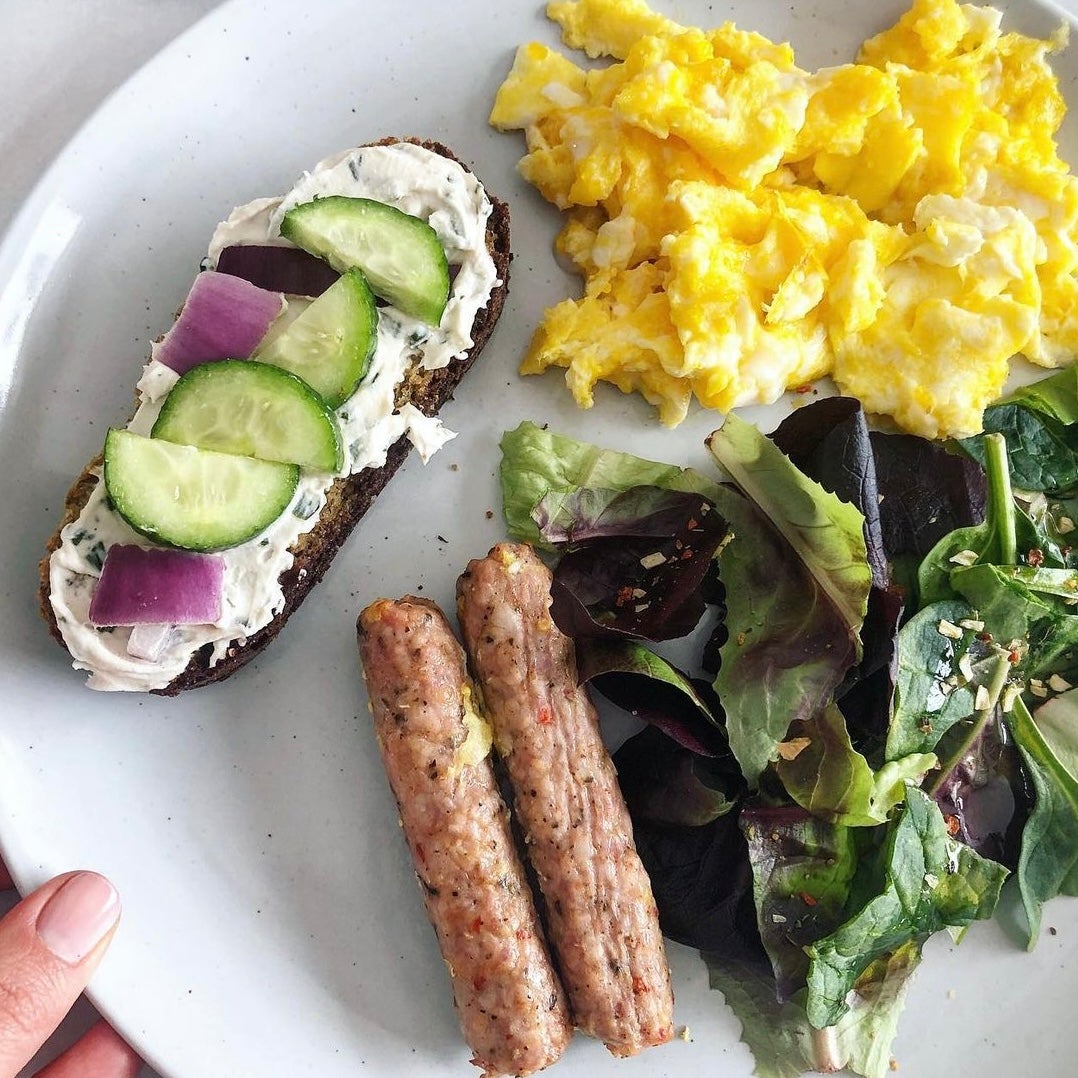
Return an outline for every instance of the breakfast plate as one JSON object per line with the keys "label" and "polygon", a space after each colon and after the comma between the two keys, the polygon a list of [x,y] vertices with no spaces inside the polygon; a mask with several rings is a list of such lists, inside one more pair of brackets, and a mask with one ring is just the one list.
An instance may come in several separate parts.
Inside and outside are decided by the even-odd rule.
{"label": "breakfast plate", "polygon": [[[93,985],[99,1008],[163,1076],[417,1075],[472,1072],[372,739],[356,656],[355,614],[374,597],[415,591],[450,607],[457,573],[503,535],[496,477],[500,433],[528,418],[585,440],[707,469],[703,438],[718,424],[715,414],[696,409],[675,432],[659,427],[646,405],[608,390],[589,413],[574,409],[557,374],[522,381],[516,365],[544,309],[578,287],[550,253],[558,216],[515,172],[521,139],[490,130],[485,119],[518,43],[558,40],[538,4],[434,4],[370,0],[348,16],[334,0],[290,7],[279,0],[232,0],[169,46],[104,105],[44,176],[0,247],[0,565],[0,847],[21,888],[78,865],[107,872],[124,895],[123,925]],[[389,134],[436,138],[454,149],[512,209],[514,260],[509,302],[492,342],[442,416],[459,435],[425,466],[411,458],[367,516],[312,597],[271,648],[226,682],[173,698],[89,692],[51,641],[35,609],[36,565],[72,477],[98,451],[106,425],[127,418],[131,387],[149,346],[181,301],[215,224],[234,204],[289,188],[296,175],[332,151]],[[1065,1074],[1071,1066],[1064,1025],[1077,984],[1078,908],[1061,899],[1047,909],[1047,931],[1031,955],[1015,944],[1005,917],[975,927],[959,950],[936,940],[912,990],[893,1051],[904,1073]],[[577,1037],[555,1073],[574,1075],[750,1074],[753,1066],[732,1018],[693,951],[670,945],[680,1038],[633,1060],[613,1060],[599,1044]],[[814,67],[847,61],[863,38],[893,23],[904,3],[822,0],[794,5],[736,0],[721,10],[700,0],[655,5],[680,21],[704,25],[726,19],[796,46],[800,63]],[[1062,8],[1029,0],[1002,5],[1009,27],[1047,37],[1065,17]],[[1053,59],[1066,96],[1076,93],[1078,52]],[[744,409],[745,416],[769,430],[788,406]],[[1078,123],[1071,116],[1063,131],[1063,157],[1078,158]]]}

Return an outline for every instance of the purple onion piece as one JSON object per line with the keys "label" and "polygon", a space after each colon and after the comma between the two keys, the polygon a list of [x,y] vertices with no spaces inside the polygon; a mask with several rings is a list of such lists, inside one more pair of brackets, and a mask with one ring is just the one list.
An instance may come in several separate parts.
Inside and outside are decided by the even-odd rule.
{"label": "purple onion piece", "polygon": [[217,272],[239,277],[262,289],[293,295],[317,297],[328,289],[341,275],[326,262],[301,248],[270,245],[245,244],[226,247],[219,254],[216,267]]}
{"label": "purple onion piece", "polygon": [[242,359],[251,356],[284,306],[284,298],[280,293],[262,290],[239,277],[207,270],[196,277],[177,321],[154,350],[154,358],[181,375],[198,364],[229,358]]}
{"label": "purple onion piece", "polygon": [[90,605],[89,622],[96,627],[139,625],[172,625],[213,623],[220,617],[224,559],[218,555],[198,554],[158,548],[148,549],[133,545],[117,544],[109,548]]}

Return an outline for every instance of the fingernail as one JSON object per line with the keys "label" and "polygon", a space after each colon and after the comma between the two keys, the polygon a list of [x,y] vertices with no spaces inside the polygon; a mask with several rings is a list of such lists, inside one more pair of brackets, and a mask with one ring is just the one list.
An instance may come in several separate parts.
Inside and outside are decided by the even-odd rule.
{"label": "fingernail", "polygon": [[68,879],[48,901],[39,914],[36,923],[38,936],[49,950],[64,962],[75,965],[91,953],[117,921],[120,910],[118,894],[110,882],[101,875],[91,872],[79,872]]}

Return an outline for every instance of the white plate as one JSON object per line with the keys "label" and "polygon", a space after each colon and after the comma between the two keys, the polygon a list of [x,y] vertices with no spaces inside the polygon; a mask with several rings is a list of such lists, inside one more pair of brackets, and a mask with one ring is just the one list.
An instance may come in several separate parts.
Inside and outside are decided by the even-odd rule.
{"label": "white plate", "polygon": [[[550,257],[557,216],[513,172],[522,140],[490,132],[484,119],[518,42],[556,39],[538,4],[372,0],[362,4],[234,0],[167,48],[105,105],[55,163],[18,217],[0,253],[0,827],[4,855],[24,888],[74,866],[96,867],[115,879],[126,901],[123,925],[95,983],[95,1002],[162,1074],[176,1077],[470,1074],[447,987],[373,745],[355,655],[354,616],[373,597],[415,590],[450,605],[458,570],[500,537],[496,473],[499,433],[527,416],[595,441],[707,467],[701,441],[716,417],[697,414],[675,434],[657,428],[644,406],[608,391],[591,414],[572,410],[557,376],[521,382],[514,368],[543,307],[574,287]],[[515,252],[511,299],[492,344],[443,416],[462,435],[425,467],[411,459],[367,517],[312,598],[268,651],[228,682],[174,699],[89,693],[46,633],[36,611],[36,563],[71,479],[98,450],[107,424],[124,420],[146,347],[181,301],[215,222],[237,202],[285,190],[299,171],[333,150],[393,132],[447,141],[513,208]],[[896,1047],[904,1075],[1073,1073],[1065,1025],[1078,984],[1078,907],[1063,900],[1050,906],[1045,937],[1031,957],[1014,948],[997,924],[977,926],[957,955],[938,943],[916,983]],[[634,1060],[615,1061],[596,1043],[578,1037],[557,1070],[562,1075],[750,1074],[751,1064],[731,1018],[692,951],[673,946],[678,1020],[692,1035]],[[892,22],[904,6],[863,0],[713,4],[684,0],[667,8],[684,22],[725,19],[792,41],[806,66],[846,61],[862,38]],[[1029,33],[1048,34],[1060,12],[1014,2],[1008,22]],[[1055,61],[1072,100],[1078,52]],[[1078,158],[1078,133],[1071,122],[1063,149]]]}

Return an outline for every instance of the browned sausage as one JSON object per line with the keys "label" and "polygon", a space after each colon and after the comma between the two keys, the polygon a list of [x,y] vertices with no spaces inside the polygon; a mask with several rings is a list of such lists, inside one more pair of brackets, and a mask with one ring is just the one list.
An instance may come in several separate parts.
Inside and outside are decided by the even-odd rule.
{"label": "browned sausage", "polygon": [[611,760],[601,740],[597,714],[584,688],[578,684],[573,643],[549,619],[551,573],[530,547],[502,543],[485,559],[473,561],[458,582],[458,606],[463,637],[484,698],[499,754],[504,757],[515,798],[515,810],[527,836],[527,852],[539,879],[548,910],[549,934],[577,1026],[602,1040],[615,1055],[626,1056],[671,1039],[673,1003],[669,971],[650,882],[634,846],[631,824]]}
{"label": "browned sausage", "polygon": [[473,711],[463,652],[439,608],[424,599],[408,597],[398,601],[378,600],[361,613],[358,624],[360,651],[378,742],[431,921],[449,972],[463,1034],[485,1075],[528,1075],[558,1060],[571,1036],[572,1028],[562,987],[552,967],[523,868],[512,840],[507,810],[498,790],[489,757],[489,730]]}

